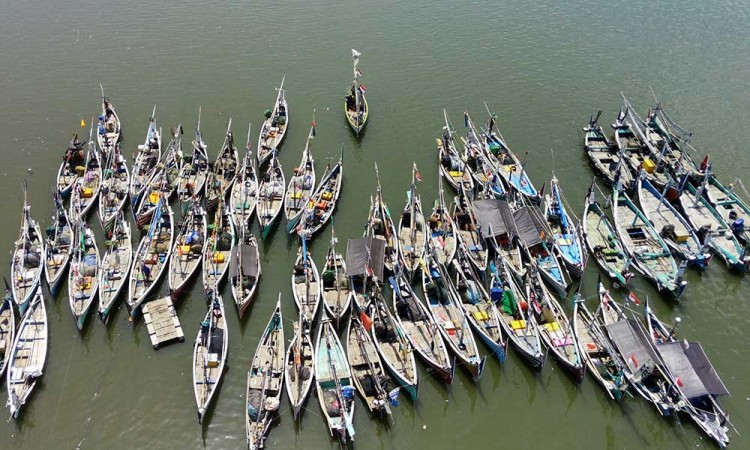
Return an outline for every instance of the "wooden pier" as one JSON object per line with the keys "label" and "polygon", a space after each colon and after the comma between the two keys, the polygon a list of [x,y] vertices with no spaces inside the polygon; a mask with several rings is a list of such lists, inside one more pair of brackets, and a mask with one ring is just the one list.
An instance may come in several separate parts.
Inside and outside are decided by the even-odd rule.
{"label": "wooden pier", "polygon": [[143,307],[143,316],[154,350],[158,350],[162,344],[174,340],[179,340],[179,342],[184,342],[185,338],[171,299],[168,295],[145,303]]}

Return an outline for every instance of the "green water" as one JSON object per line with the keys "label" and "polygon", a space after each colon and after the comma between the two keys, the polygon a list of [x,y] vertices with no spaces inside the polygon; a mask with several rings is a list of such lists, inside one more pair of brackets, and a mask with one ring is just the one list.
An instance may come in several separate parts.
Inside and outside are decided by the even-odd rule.
{"label": "green water", "polygon": [[[319,129],[312,148],[320,174],[343,141],[345,152],[345,184],[335,223],[342,251],[346,238],[361,235],[375,181],[374,162],[378,163],[386,201],[394,211],[404,203],[414,160],[425,178],[419,189],[428,208],[437,188],[435,139],[441,133],[442,107],[447,109],[459,131],[464,107],[479,121],[484,119],[484,100],[498,112],[501,130],[517,153],[529,152],[528,171],[539,188],[555,172],[578,214],[592,173],[582,152],[582,127],[593,110],[604,109],[603,124],[615,119],[622,90],[643,113],[653,103],[650,86],[676,120],[696,132],[695,146],[711,152],[715,171],[726,183],[748,173],[746,125],[750,117],[748,87],[750,41],[742,38],[750,21],[750,7],[744,2],[612,2],[602,1],[353,2],[317,1],[148,2],[0,0],[0,156],[0,198],[4,210],[0,221],[1,263],[5,268],[20,218],[22,181],[27,178],[32,213],[46,225],[52,212],[50,191],[63,150],[73,132],[86,133],[78,124],[99,112],[99,82],[103,84],[123,120],[124,152],[128,158],[143,138],[153,104],[163,129],[184,122],[187,145],[202,105],[202,128],[213,157],[221,145],[226,120],[232,116],[236,136],[244,136],[248,121],[257,130],[275,95],[274,90],[284,73],[292,123],[280,156],[287,175],[298,163],[314,110]],[[191,344],[206,309],[199,283],[177,306],[188,342],[153,351],[142,323],[131,328],[122,305],[107,327],[90,319],[82,336],[76,330],[65,296],[47,297],[50,320],[50,350],[45,373],[19,421],[0,426],[0,447],[19,449],[66,448],[244,448],[245,372],[280,290],[288,337],[294,312],[289,273],[297,246],[278,232],[262,246],[263,278],[249,318],[241,323],[229,308],[230,364],[213,407],[201,428],[197,423],[191,383]],[[693,425],[663,419],[640,398],[615,404],[589,377],[578,387],[552,361],[537,375],[511,350],[504,366],[490,360],[481,382],[475,386],[460,368],[451,387],[427,376],[422,366],[419,400],[413,403],[403,396],[389,427],[369,417],[359,399],[355,419],[357,449],[398,448],[679,448],[712,447]],[[680,315],[684,334],[702,343],[733,395],[722,401],[743,436],[731,435],[733,448],[750,447],[750,394],[741,374],[748,374],[748,284],[715,261],[704,275],[688,271],[689,287],[680,306],[654,297],[653,306],[668,321]],[[300,424],[295,425],[284,397],[281,418],[266,443],[270,449],[338,447],[329,437],[314,396]],[[359,143],[348,130],[341,109],[343,96],[351,77],[351,47],[362,51],[361,63],[371,112],[367,130]],[[327,246],[327,228],[310,246],[316,261],[321,261]],[[593,262],[585,275],[583,294],[593,296],[596,276]],[[649,284],[637,279],[634,285],[640,296],[657,295]]]}

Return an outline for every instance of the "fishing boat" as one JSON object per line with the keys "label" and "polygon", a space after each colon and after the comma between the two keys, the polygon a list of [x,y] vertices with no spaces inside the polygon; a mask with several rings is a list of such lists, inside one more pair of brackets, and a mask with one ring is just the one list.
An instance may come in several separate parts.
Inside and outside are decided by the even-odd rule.
{"label": "fishing boat", "polygon": [[238,242],[232,249],[232,253],[230,261],[230,280],[232,289],[232,295],[238,310],[241,320],[254,298],[262,271],[258,246],[256,239],[249,227],[245,225],[241,228]]}
{"label": "fishing boat", "polygon": [[420,197],[416,191],[416,187],[415,180],[422,180],[417,170],[416,163],[414,163],[412,173],[412,181],[410,189],[407,193],[407,201],[399,220],[398,226],[399,252],[400,265],[411,274],[415,273],[419,266],[419,260],[424,257],[424,254],[427,243],[427,230]]}
{"label": "fishing boat", "polygon": [[214,216],[213,224],[209,225],[202,258],[202,279],[204,288],[207,292],[215,286],[221,285],[229,267],[231,256],[231,252],[236,239],[236,233],[233,220],[225,207],[223,197],[220,201]]}
{"label": "fishing boat", "polygon": [[450,279],[445,272],[442,264],[438,263],[436,258],[428,247],[428,258],[422,262],[422,285],[428,309],[441,334],[453,352],[470,372],[474,381],[478,382],[482,374],[486,357],[481,357],[477,347],[468,322],[459,305],[458,295]]}
{"label": "fishing boat", "polygon": [[98,144],[104,155],[109,155],[115,147],[119,143],[121,134],[121,122],[111,102],[104,94],[103,86],[100,83],[102,104],[102,114],[98,117],[97,138]]}
{"label": "fishing boat", "polygon": [[586,198],[581,226],[582,239],[587,243],[589,251],[605,274],[611,278],[617,288],[626,286],[634,274],[629,270],[631,261],[621,242],[616,230],[610,222],[604,210],[596,199],[594,190],[595,182],[593,180]]}
{"label": "fishing boat", "polygon": [[585,134],[584,139],[584,146],[586,153],[594,168],[596,175],[603,181],[610,186],[615,184],[617,179],[622,180],[623,184],[628,187],[632,186],[633,178],[624,159],[623,148],[618,147],[617,143],[610,140],[605,134],[598,120],[602,112],[600,109],[595,116],[591,115],[588,125],[582,129]]}
{"label": "fishing boat", "polygon": [[476,217],[478,228],[482,230],[482,236],[490,248],[494,251],[495,255],[501,255],[510,270],[517,280],[522,280],[526,272],[526,265],[523,259],[523,245],[510,204],[507,200],[491,199],[474,200],[471,205]]}
{"label": "fishing boat", "polygon": [[666,292],[678,299],[682,294],[688,283],[682,279],[683,268],[678,267],[667,246],[659,234],[640,210],[636,207],[625,193],[620,192],[616,186],[613,190],[613,213],[615,225],[620,241],[635,267],[647,278],[655,283],[659,291]]}
{"label": "fishing boat", "polygon": [[750,206],[734,191],[735,187],[739,184],[744,191],[744,186],[739,179],[727,186],[723,185],[710,171],[710,166],[706,171],[708,174],[708,181],[705,185],[705,196],[708,201],[731,228],[739,240],[745,245],[750,245]]}
{"label": "fishing boat", "polygon": [[332,167],[328,167],[317,187],[310,198],[310,201],[301,216],[298,225],[295,230],[299,236],[309,240],[331,219],[338,203],[340,197],[343,180],[343,147],[342,145],[339,161]]}
{"label": "fishing boat", "polygon": [[490,297],[482,281],[476,273],[470,256],[464,249],[460,248],[456,258],[452,262],[456,289],[462,310],[471,327],[492,351],[500,363],[505,363],[507,348],[507,342],[502,333],[499,314],[491,301]]}
{"label": "fishing boat", "polygon": [[293,323],[294,334],[287,350],[285,361],[286,365],[286,375],[284,379],[286,391],[291,404],[295,421],[297,421],[300,413],[309,395],[314,377],[314,371],[313,348],[310,333],[310,321],[301,314],[296,322]]}
{"label": "fishing boat", "polygon": [[48,319],[41,287],[35,286],[31,295],[34,297],[28,302],[28,306],[16,330],[16,335],[7,358],[7,387],[8,399],[7,404],[12,418],[18,419],[22,407],[29,399],[38,379],[42,376],[48,350]]}
{"label": "fishing boat", "polygon": [[208,293],[209,307],[194,344],[192,378],[194,393],[198,411],[198,420],[200,424],[219,386],[225,368],[228,350],[228,341],[229,335],[222,298],[216,286]]}
{"label": "fishing boat", "polygon": [[450,262],[455,255],[456,249],[458,245],[454,223],[445,202],[442,179],[438,180],[439,185],[438,198],[435,200],[431,215],[428,220],[428,237],[427,248],[433,248],[439,263],[446,264]]}
{"label": "fishing boat", "polygon": [[250,133],[251,129],[249,125],[244,157],[235,181],[230,192],[230,201],[229,206],[236,228],[243,228],[250,226],[252,217],[256,209],[258,201],[258,178],[254,163],[250,146]]}
{"label": "fishing boat", "polygon": [[[368,325],[364,325],[357,314],[352,314],[345,334],[346,338],[347,354],[354,384],[370,412],[381,417],[390,417],[391,413],[388,398],[387,385],[390,381],[386,373],[383,362],[369,333]],[[371,328],[372,323],[368,322]]]}
{"label": "fishing boat", "polygon": [[[80,142],[77,134],[74,134],[67,147],[56,176],[56,188],[59,194],[64,198],[69,196],[72,190],[74,184],[78,177],[82,175],[84,170],[85,158],[84,146],[86,142]],[[79,170],[82,172],[79,176]]]}
{"label": "fishing boat", "polygon": [[596,318],[596,314],[592,314],[587,307],[583,298],[576,296],[574,302],[572,321],[572,330],[580,348],[580,352],[587,366],[589,374],[594,377],[612,399],[620,401],[624,398],[628,388],[628,382],[624,372],[624,364],[605,331],[602,325]]}
{"label": "fishing boat", "polygon": [[451,216],[455,225],[456,234],[458,239],[458,251],[463,251],[477,271],[482,274],[486,271],[488,260],[488,250],[476,217],[469,195],[462,186],[458,196],[454,197]]}
{"label": "fishing boat", "polygon": [[132,168],[130,182],[129,193],[132,209],[138,205],[140,199],[147,187],[148,182],[153,176],[158,162],[161,158],[162,150],[162,135],[161,131],[157,129],[157,122],[155,116],[156,105],[149,120],[149,124],[144,144],[139,145]]}
{"label": "fishing boat", "polygon": [[246,406],[245,411],[246,435],[249,449],[254,450],[264,448],[265,441],[270,428],[278,413],[280,405],[285,369],[285,345],[280,298],[281,293],[275,309],[261,337],[247,375]]}
{"label": "fishing boat", "polygon": [[557,178],[553,174],[550,186],[550,193],[544,197],[545,206],[544,213],[551,230],[557,252],[571,275],[576,278],[581,279],[586,266],[587,256],[579,235],[579,226],[567,210],[567,203],[560,188]]}
{"label": "fishing boat", "polygon": [[98,217],[103,229],[107,232],[112,230],[118,215],[122,210],[129,197],[128,197],[130,178],[130,173],[125,159],[121,153],[119,144],[115,144],[110,152],[106,155],[99,199]]}
{"label": "fishing boat", "polygon": [[169,290],[175,299],[185,288],[200,266],[203,259],[203,253],[207,245],[208,234],[207,215],[199,201],[194,200],[190,205],[184,217],[179,233],[174,241],[172,252],[173,256],[169,261],[168,282]]}
{"label": "fishing boat", "polygon": [[542,195],[534,186],[529,177],[525,169],[528,158],[528,152],[525,153],[525,157],[522,163],[507,144],[507,142],[496,126],[497,115],[490,112],[489,107],[485,104],[489,117],[484,133],[484,142],[486,149],[486,154],[494,156],[495,160],[494,164],[507,185],[516,192],[533,204],[540,204]]}
{"label": "fishing boat", "polygon": [[411,347],[428,366],[428,373],[433,373],[437,375],[447,384],[451,384],[454,374],[455,365],[450,357],[446,343],[438,329],[438,325],[423,303],[413,290],[410,281],[400,273],[395,277],[389,278],[393,294],[393,309],[397,313],[393,316],[409,342]]}
{"label": "fishing boat", "polygon": [[106,251],[102,259],[101,268],[99,272],[99,301],[98,316],[105,324],[108,320],[111,309],[127,281],[133,257],[133,250],[131,242],[131,231],[130,226],[122,211],[117,216],[113,229],[106,244]]}
{"label": "fishing boat", "polygon": [[134,255],[134,261],[129,275],[127,305],[130,311],[131,317],[136,317],[140,309],[141,304],[149,299],[167,266],[173,250],[174,234],[174,224],[172,208],[167,204],[166,200],[162,198],[153,216],[147,233],[141,240]]}
{"label": "fishing boat", "polygon": [[445,123],[441,138],[436,139],[438,150],[438,161],[440,174],[449,184],[454,190],[459,191],[460,185],[464,185],[466,191],[473,192],[474,188],[474,181],[466,163],[456,146],[453,135],[454,130],[450,123],[446,110],[443,110]]}
{"label": "fishing boat", "polygon": [[0,379],[2,378],[9,361],[10,356],[15,335],[15,318],[11,288],[5,279],[6,288],[2,303],[0,303]]}
{"label": "fishing boat", "polygon": [[192,142],[192,152],[190,158],[185,160],[178,177],[177,192],[180,203],[182,206],[189,204],[194,196],[200,196],[204,188],[208,174],[208,147],[204,141],[200,129],[201,113],[201,109],[199,108],[198,124],[195,133],[195,138]]}
{"label": "fishing boat", "polygon": [[294,266],[293,265],[291,280],[294,299],[298,309],[302,315],[312,322],[314,321],[320,304],[321,296],[321,284],[318,269],[307,248],[306,241],[302,239],[302,244],[298,251]]}
{"label": "fishing boat", "polygon": [[541,371],[545,363],[547,354],[543,348],[539,328],[533,315],[524,305],[528,305],[525,291],[516,283],[515,278],[505,259],[501,257],[490,264],[490,271],[492,275],[490,283],[490,298],[495,305],[499,319],[499,324],[502,328],[508,340],[514,347],[535,370]]}
{"label": "fishing boat", "polygon": [[310,199],[312,194],[316,187],[316,182],[314,162],[310,145],[311,141],[315,135],[315,120],[313,120],[299,166],[293,169],[293,174],[286,189],[284,201],[284,210],[287,226],[286,224],[287,233],[293,232]]}
{"label": "fishing boat", "polygon": [[[636,177],[640,170],[644,169],[648,178],[651,183],[661,189],[670,181],[669,173],[664,164],[657,164],[657,159],[651,153],[648,147],[636,133],[628,122],[629,110],[621,109],[613,125],[615,142],[617,146],[621,161],[625,162],[628,170],[621,170],[619,182],[627,189],[634,189]],[[617,179],[615,178],[613,185],[617,184]]]}
{"label": "fishing boat", "polygon": [[52,218],[52,224],[46,231],[45,273],[48,286],[53,296],[57,294],[64,274],[67,269],[69,263],[71,250],[71,245],[73,238],[72,228],[65,208],[61,197],[58,191],[53,190],[53,201],[55,205],[55,213]]}
{"label": "fishing boat", "polygon": [[397,229],[389,210],[383,199],[378,172],[377,163],[374,169],[376,169],[377,187],[375,197],[370,200],[371,205],[365,230],[363,236],[376,238],[384,240],[386,244],[385,248],[384,263],[386,269],[392,273],[395,273],[395,267],[398,263],[399,251],[399,242]]}
{"label": "fishing boat", "polygon": [[365,127],[368,117],[369,111],[368,104],[365,95],[366,88],[359,83],[359,78],[362,74],[361,70],[357,67],[359,62],[360,52],[352,48],[353,68],[354,76],[352,84],[344,98],[344,106],[345,116],[349,125],[358,137]]}
{"label": "fishing boat", "polygon": [[283,87],[285,78],[285,75],[281,81],[280,87],[276,88],[277,96],[272,109],[265,112],[265,120],[262,124],[257,147],[257,154],[258,166],[262,165],[271,158],[274,153],[278,153],[281,144],[286,134],[288,126],[288,106]]}
{"label": "fishing boat", "polygon": [[712,255],[708,252],[708,246],[704,246],[700,241],[689,223],[666,198],[670,188],[670,183],[660,192],[644,177],[638,179],[637,186],[638,199],[643,213],[659,233],[674,255],[688,261],[689,265],[701,270],[706,269]]}
{"label": "fishing boat", "polygon": [[530,309],[539,328],[541,339],[561,366],[573,376],[576,382],[581,383],[585,375],[586,365],[583,359],[571,325],[564,311],[559,303],[547,289],[542,281],[540,273],[536,265],[532,265],[526,284],[526,296]]}
{"label": "fishing boat", "polygon": [[387,306],[381,290],[377,288],[372,299],[366,309],[367,313],[372,323],[371,330],[373,341],[388,371],[401,388],[405,390],[413,401],[417,399],[418,391],[418,374],[414,355],[414,351],[405,335],[404,331]]}
{"label": "fishing boat", "polygon": [[467,129],[466,136],[461,138],[464,152],[463,158],[466,163],[474,182],[475,187],[481,187],[489,197],[494,198],[503,199],[507,197],[507,192],[497,168],[494,163],[494,157],[488,156],[479,132],[467,112],[464,112],[464,122]]}
{"label": "fishing boat", "polygon": [[346,275],[349,280],[349,289],[351,300],[360,310],[364,310],[369,303],[376,290],[382,288],[382,282],[384,275],[384,265],[385,241],[371,236],[367,236],[360,238],[347,240]]}
{"label": "fishing boat", "polygon": [[717,210],[713,208],[705,195],[706,180],[697,189],[688,182],[679,197],[679,201],[686,218],[690,223],[703,244],[707,244],[712,251],[731,269],[742,273],[747,271],[750,266],[750,256],[746,247],[741,245],[729,226]]}
{"label": "fishing boat", "polygon": [[11,262],[12,294],[21,315],[25,312],[41,280],[46,259],[46,252],[39,224],[31,217],[30,210],[27,200],[26,188],[24,185],[24,198],[22,218],[20,229],[19,238],[15,243],[12,253]]}
{"label": "fishing boat", "polygon": [[351,301],[349,280],[346,275],[347,268],[344,256],[336,250],[336,245],[338,241],[332,226],[331,231],[331,241],[327,252],[326,259],[321,276],[323,285],[322,295],[323,297],[323,305],[326,310],[327,314],[331,319],[336,324],[337,328],[345,314],[349,311]]}
{"label": "fishing boat", "polygon": [[90,308],[98,291],[100,270],[100,259],[93,230],[83,221],[79,221],[74,227],[73,240],[71,246],[71,257],[68,287],[69,304],[79,332],[81,331],[89,313]]}
{"label": "fishing boat", "polygon": [[355,388],[352,384],[352,375],[344,350],[331,322],[327,317],[324,311],[321,325],[319,329],[314,352],[315,384],[317,396],[331,436],[338,437],[342,444],[353,442],[355,433],[353,425],[354,403]]}
{"label": "fishing boat", "polygon": [[96,147],[96,143],[93,139],[93,124],[92,126],[88,147],[84,171],[82,176],[78,177],[73,185],[69,215],[71,221],[85,220],[91,210],[97,203],[97,199],[101,189],[101,183],[103,176],[99,151]]}
{"label": "fishing boat", "polygon": [[227,193],[231,191],[234,182],[238,171],[240,168],[239,153],[233,142],[233,134],[231,130],[232,121],[231,117],[228,122],[224,141],[220,150],[219,154],[213,164],[212,169],[208,172],[205,186],[206,208],[209,213],[213,213],[220,201],[226,198]]}
{"label": "fishing boat", "polygon": [[161,195],[169,202],[176,190],[179,183],[179,177],[182,171],[183,161],[183,154],[181,141],[182,127],[180,123],[176,128],[171,130],[172,138],[155,171],[152,177],[148,182],[148,186],[138,205],[135,210],[137,225],[141,228],[149,223]]}
{"label": "fishing boat", "polygon": [[257,215],[261,231],[261,236],[264,241],[275,224],[280,214],[284,204],[285,190],[285,179],[282,168],[277,156],[277,152],[274,152],[267,170],[263,176],[258,189]]}

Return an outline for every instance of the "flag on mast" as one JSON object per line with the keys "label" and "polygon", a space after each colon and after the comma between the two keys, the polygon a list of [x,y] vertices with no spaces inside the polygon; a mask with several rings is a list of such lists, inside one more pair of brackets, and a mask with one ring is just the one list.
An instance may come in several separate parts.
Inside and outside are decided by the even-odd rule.
{"label": "flag on mast", "polygon": [[351,49],[354,62],[355,65],[358,64],[359,60],[359,58],[361,55],[362,54],[358,51],[354,49]]}
{"label": "flag on mast", "polygon": [[420,182],[422,181],[422,177],[417,168],[416,164],[414,164],[415,179]]}

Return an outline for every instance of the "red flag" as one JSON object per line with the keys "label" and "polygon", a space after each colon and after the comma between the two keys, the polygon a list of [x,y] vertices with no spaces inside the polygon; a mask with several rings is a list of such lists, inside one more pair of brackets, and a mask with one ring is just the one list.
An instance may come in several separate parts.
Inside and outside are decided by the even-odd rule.
{"label": "red flag", "polygon": [[415,179],[420,182],[422,181],[422,177],[415,165],[414,167],[415,171]]}
{"label": "red flag", "polygon": [[636,355],[631,355],[631,357],[630,358],[633,363],[636,369],[637,367],[638,369],[638,362],[635,356]]}
{"label": "red flag", "polygon": [[701,172],[705,172],[708,166],[709,160],[709,155],[707,154],[704,158],[702,162],[701,161],[700,170]]}
{"label": "red flag", "polygon": [[360,314],[360,319],[367,332],[370,332],[373,322],[371,318],[364,312],[366,311],[361,311]]}
{"label": "red flag", "polygon": [[364,85],[360,84],[360,88],[362,92],[365,92],[366,91],[366,87]]}
{"label": "red flag", "polygon": [[635,295],[631,290],[627,298],[629,301],[633,301],[636,305],[640,305],[641,302],[640,301]]}
{"label": "red flag", "polygon": [[684,386],[682,381],[680,377],[678,377],[680,376],[676,377],[676,382],[679,387],[683,387]]}
{"label": "red flag", "polygon": [[358,68],[356,69],[358,76],[362,76],[362,71]]}

